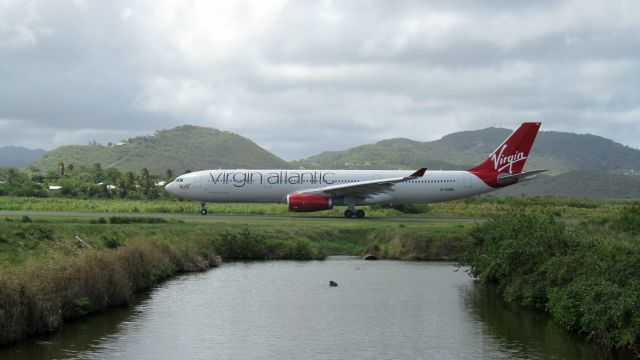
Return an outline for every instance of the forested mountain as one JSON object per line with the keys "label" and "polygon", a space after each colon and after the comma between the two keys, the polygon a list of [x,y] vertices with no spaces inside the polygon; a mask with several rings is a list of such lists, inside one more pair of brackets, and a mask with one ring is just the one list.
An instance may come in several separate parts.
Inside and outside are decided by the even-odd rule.
{"label": "forested mountain", "polygon": [[637,176],[609,173],[601,171],[582,170],[567,172],[556,176],[540,175],[535,179],[501,189],[491,194],[498,196],[550,196],[595,199],[599,200],[606,199],[640,199],[640,176],[636,175]]}
{"label": "forested mountain", "polygon": [[103,168],[114,167],[122,171],[128,170],[137,171],[146,167],[152,174],[163,174],[170,168],[174,174],[181,174],[188,170],[192,171],[205,169],[226,168],[290,168],[288,163],[260,147],[250,140],[234,133],[203,127],[186,125],[167,130],[156,131],[155,135],[132,138],[114,145],[72,145],[60,147],[52,151],[32,165],[45,171],[58,169],[60,163],[77,166],[92,166],[99,162]]}
{"label": "forested mountain", "polygon": [[42,149],[33,150],[22,147],[10,146],[6,146],[4,147],[0,147],[0,167],[22,167],[39,159],[48,152]]}
{"label": "forested mountain", "polygon": [[[316,168],[352,168],[413,169],[425,166],[431,169],[466,169],[478,163],[492,151],[510,134],[511,130],[495,128],[489,128],[481,130],[453,133],[435,141],[422,142],[405,139],[396,139],[384,140],[374,144],[364,145],[341,151],[326,152],[292,163],[295,167]],[[599,136],[557,132],[540,131],[534,144],[530,158],[527,162],[526,169],[550,169],[549,174],[554,175],[576,170],[593,170],[620,173],[640,173],[640,151],[620,144]]]}

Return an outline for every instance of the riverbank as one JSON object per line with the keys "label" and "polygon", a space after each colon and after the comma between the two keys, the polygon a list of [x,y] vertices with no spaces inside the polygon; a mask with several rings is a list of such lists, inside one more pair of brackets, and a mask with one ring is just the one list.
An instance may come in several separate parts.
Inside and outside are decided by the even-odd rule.
{"label": "riverbank", "polygon": [[640,245],[640,207],[635,205],[607,218],[583,222],[578,225],[566,225],[550,216],[534,215],[519,211],[495,217],[474,228],[469,239],[462,244],[460,262],[471,267],[471,273],[482,281],[496,283],[499,291],[506,300],[525,306],[545,311],[559,324],[569,331],[582,334],[591,340],[613,348],[631,350],[640,356]]}
{"label": "riverbank", "polygon": [[183,220],[141,217],[81,218],[32,216],[0,218],[0,344],[10,344],[33,334],[54,331],[68,321],[116,306],[126,305],[133,293],[151,288],[160,282],[183,272],[202,271],[219,264],[221,260],[303,260],[322,259],[328,255],[359,255],[369,253],[381,258],[413,260],[455,260],[458,245],[465,237],[470,225],[452,222],[412,223],[377,221],[349,221],[334,219],[307,221],[230,219],[226,221]]}

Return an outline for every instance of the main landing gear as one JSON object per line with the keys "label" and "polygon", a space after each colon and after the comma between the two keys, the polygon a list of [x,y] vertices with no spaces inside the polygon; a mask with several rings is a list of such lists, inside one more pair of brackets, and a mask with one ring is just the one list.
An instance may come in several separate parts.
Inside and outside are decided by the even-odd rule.
{"label": "main landing gear", "polygon": [[203,216],[207,215],[208,212],[205,206],[205,202],[203,200],[201,203],[201,207],[200,214]]}
{"label": "main landing gear", "polygon": [[351,207],[346,210],[345,210],[344,214],[345,218],[351,218],[355,215],[358,218],[363,218],[365,217],[365,213],[362,209],[358,209],[352,208]]}

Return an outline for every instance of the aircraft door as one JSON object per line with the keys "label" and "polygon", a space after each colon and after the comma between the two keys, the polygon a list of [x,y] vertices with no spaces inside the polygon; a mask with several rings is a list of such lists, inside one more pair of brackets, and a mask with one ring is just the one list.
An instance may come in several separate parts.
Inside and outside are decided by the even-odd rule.
{"label": "aircraft door", "polygon": [[464,173],[463,176],[463,180],[464,188],[467,189],[472,188],[472,182],[471,177],[468,173]]}

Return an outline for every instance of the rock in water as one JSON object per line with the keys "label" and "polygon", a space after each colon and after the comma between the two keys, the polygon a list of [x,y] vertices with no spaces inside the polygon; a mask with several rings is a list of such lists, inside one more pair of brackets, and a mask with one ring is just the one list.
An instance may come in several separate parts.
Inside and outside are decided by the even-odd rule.
{"label": "rock in water", "polygon": [[334,281],[330,281],[329,284],[329,285],[333,287],[337,286],[339,285],[335,282]]}

